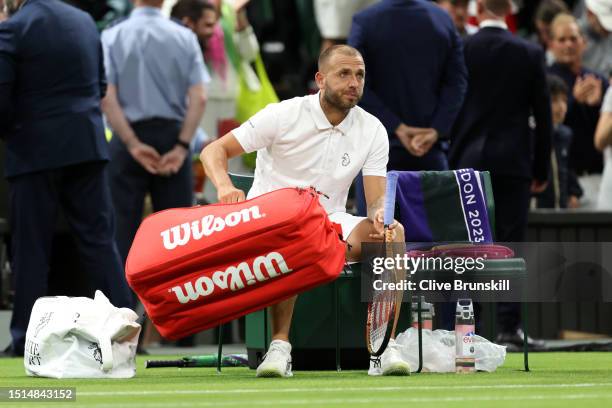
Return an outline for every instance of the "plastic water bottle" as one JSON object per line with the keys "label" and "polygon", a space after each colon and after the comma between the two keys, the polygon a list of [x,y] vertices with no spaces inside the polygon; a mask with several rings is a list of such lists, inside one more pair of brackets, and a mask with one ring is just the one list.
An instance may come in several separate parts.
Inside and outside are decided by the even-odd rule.
{"label": "plastic water bottle", "polygon": [[[421,312],[422,328],[425,329],[432,330],[433,326],[432,322],[435,315],[434,304],[425,302],[425,298],[421,295]],[[418,296],[412,296],[412,327],[418,329],[419,324],[418,323]]]}
{"label": "plastic water bottle", "polygon": [[459,299],[456,308],[455,334],[456,348],[456,373],[475,373],[475,345],[474,341],[475,329],[475,322],[472,299]]}

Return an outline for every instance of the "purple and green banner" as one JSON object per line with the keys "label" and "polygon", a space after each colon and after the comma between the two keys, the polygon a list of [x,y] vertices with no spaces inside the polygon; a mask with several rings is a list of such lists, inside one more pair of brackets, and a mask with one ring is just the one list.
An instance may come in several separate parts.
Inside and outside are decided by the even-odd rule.
{"label": "purple and green banner", "polygon": [[470,168],[452,171],[390,171],[387,176],[387,201],[392,202],[394,192],[395,216],[404,226],[407,242],[421,243],[426,242],[444,243],[455,242],[492,243],[493,239],[487,208],[486,192],[482,180],[483,174]]}

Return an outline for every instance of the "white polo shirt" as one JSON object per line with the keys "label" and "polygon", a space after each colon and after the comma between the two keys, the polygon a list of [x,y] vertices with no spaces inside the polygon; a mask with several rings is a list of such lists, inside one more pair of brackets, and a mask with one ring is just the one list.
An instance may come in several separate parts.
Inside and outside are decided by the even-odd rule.
{"label": "white polo shirt", "polygon": [[359,107],[352,108],[346,118],[337,126],[332,126],[327,119],[320,105],[318,94],[300,97],[269,105],[232,132],[246,152],[258,151],[254,181],[247,198],[252,198],[265,193],[286,187],[305,187],[312,186],[330,198],[320,197],[321,203],[329,214],[336,212],[346,212],[346,202],[350,185],[361,169],[364,176],[385,176],[389,152],[389,145],[386,130],[378,119]]}

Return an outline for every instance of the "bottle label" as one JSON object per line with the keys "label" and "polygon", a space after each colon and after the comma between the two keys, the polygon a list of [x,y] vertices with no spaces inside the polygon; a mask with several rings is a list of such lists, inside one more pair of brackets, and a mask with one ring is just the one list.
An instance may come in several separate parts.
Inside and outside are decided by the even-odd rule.
{"label": "bottle label", "polygon": [[475,358],[474,329],[474,325],[457,325],[455,329],[456,331],[456,354],[457,358],[464,357],[471,358]]}

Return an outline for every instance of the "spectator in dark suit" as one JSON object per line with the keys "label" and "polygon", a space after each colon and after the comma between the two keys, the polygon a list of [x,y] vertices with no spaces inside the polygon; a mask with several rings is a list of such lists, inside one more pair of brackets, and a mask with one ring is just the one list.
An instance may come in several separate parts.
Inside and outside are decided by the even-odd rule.
{"label": "spectator in dark suit", "polygon": [[423,0],[385,0],[355,15],[348,42],[361,52],[368,67],[365,91],[361,106],[381,120],[390,138],[390,161],[388,166],[389,170],[442,170],[447,168],[446,156],[438,142],[448,138],[450,130],[463,101],[467,84],[466,71],[462,53],[462,43],[448,14],[434,4]]}
{"label": "spectator in dark suit", "polygon": [[602,100],[606,90],[608,82],[606,78],[599,74],[584,67],[582,58],[585,50],[585,40],[574,17],[566,14],[558,15],[551,25],[551,49],[555,57],[555,63],[550,67],[549,72],[563,78],[568,88],[568,111],[566,116],[565,125],[572,129],[573,139],[570,151],[570,167],[576,174],[584,193],[580,200],[580,207],[595,209],[597,201],[603,167],[603,155],[594,148],[593,140],[600,112]]}
{"label": "spectator in dark suit", "polygon": [[50,253],[57,213],[61,209],[76,236],[83,269],[91,275],[93,287],[102,290],[116,307],[132,307],[131,294],[123,276],[123,268],[114,239],[114,217],[105,165],[109,158],[100,109],[100,100],[106,89],[100,40],[93,20],[85,13],[58,0],[4,0],[11,17],[0,25],[0,131],[6,142],[5,173],[9,181],[12,243],[12,266],[15,276],[15,301],[11,322],[12,352],[23,356],[25,335],[33,305],[37,298],[46,295]]}
{"label": "spectator in dark suit", "polygon": [[[526,235],[528,209],[531,193],[543,191],[546,186],[550,157],[552,128],[550,100],[546,82],[544,56],[540,47],[517,37],[508,31],[504,19],[511,9],[511,0],[478,0],[479,32],[465,41],[465,59],[470,78],[466,99],[452,132],[449,160],[452,168],[474,168],[480,170],[489,170],[491,174],[496,211],[496,240],[503,242],[521,242]],[[514,304],[500,304],[500,323],[505,334],[517,337],[519,318],[518,307]],[[533,113],[536,125],[533,133],[529,126],[529,117]]]}
{"label": "spectator in dark suit", "polygon": [[[462,104],[467,86],[467,78],[462,49],[462,42],[449,15],[433,3],[423,0],[384,0],[379,3],[363,10],[354,16],[348,43],[362,52],[367,68],[364,96],[360,104],[364,109],[378,118],[385,126],[390,142],[389,170],[446,170],[448,166],[445,149],[452,125]],[[365,214],[365,205],[359,211]]]}

